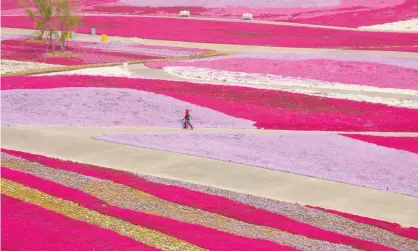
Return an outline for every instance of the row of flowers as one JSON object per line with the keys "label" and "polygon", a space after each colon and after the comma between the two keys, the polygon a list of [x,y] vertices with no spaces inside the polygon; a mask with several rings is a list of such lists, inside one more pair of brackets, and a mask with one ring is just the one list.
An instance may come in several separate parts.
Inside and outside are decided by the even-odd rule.
{"label": "row of flowers", "polygon": [[1,74],[12,73],[31,70],[38,70],[51,68],[60,67],[61,65],[48,64],[44,63],[38,63],[22,61],[18,61],[12,60],[2,59],[1,62]]}
{"label": "row of flowers", "polygon": [[[174,250],[178,248],[185,250],[253,250],[262,248],[264,250],[350,250],[354,248],[365,250],[414,250],[417,244],[415,228],[402,228],[398,225],[386,222],[386,227],[382,228],[371,219],[369,224],[357,222],[353,216],[338,216],[338,212],[330,212],[288,203],[276,203],[266,211],[258,198],[240,194],[241,200],[247,198],[245,203],[232,199],[234,195],[226,191],[219,190],[206,193],[197,191],[199,186],[189,189],[178,184],[165,185],[169,180],[157,181],[121,171],[48,158],[47,157],[2,149],[2,206],[9,217],[5,217],[2,223],[8,227],[3,229],[2,247],[6,249],[21,250],[43,248],[43,250],[68,250],[77,245],[78,250],[104,249],[149,250]],[[75,227],[64,231],[59,225],[64,224]],[[71,238],[64,237],[61,231],[73,233]],[[298,215],[310,215],[305,220],[297,219]],[[316,223],[310,223],[313,218],[322,219]],[[77,236],[82,236],[77,244],[73,241]],[[106,237],[112,238],[112,242],[106,241]],[[334,231],[337,224],[342,227]],[[41,221],[48,217],[47,223]],[[20,217],[14,217],[18,211]]]}
{"label": "row of flowers", "polygon": [[[216,61],[216,63],[226,64],[223,66],[230,68],[236,66],[232,69],[245,69],[249,72],[252,72],[247,66],[249,62],[244,60],[257,61],[266,65],[276,62],[285,62],[292,61],[307,62],[321,60],[329,64],[334,63],[347,64],[347,66],[354,66],[357,62],[361,66],[371,65],[370,70],[376,69],[380,67],[393,66],[418,70],[418,61],[416,58],[408,56],[401,56],[381,54],[368,54],[360,52],[329,52],[307,52],[302,52],[241,52],[222,56],[199,59],[182,60],[179,65],[188,65],[193,64],[193,66],[200,65],[208,67],[211,66],[211,61]],[[148,62],[147,65],[153,68],[160,68],[167,66],[174,65],[175,62],[168,60],[164,61],[158,62]],[[256,69],[272,73],[273,69],[270,67],[264,70],[261,66]],[[342,71],[343,67],[340,65],[333,65],[337,70]],[[244,66],[240,66],[240,64],[244,64]],[[254,64],[254,67],[259,66]]]}
{"label": "row of flowers", "polygon": [[173,57],[192,56],[208,51],[199,49],[171,47],[167,46],[151,46],[122,42],[98,43],[93,43],[70,41],[65,55],[57,55],[45,56],[47,41],[40,42],[25,40],[28,38],[16,38],[11,35],[10,39],[6,36],[1,45],[3,59],[38,62],[53,64],[64,65],[87,64],[119,62],[158,58]]}
{"label": "row of flowers", "polygon": [[3,40],[1,45],[2,51],[2,58],[7,59],[21,61],[29,61],[63,65],[93,64],[100,63],[122,62],[127,61],[157,58],[159,57],[146,55],[100,50],[81,47],[81,43],[74,42],[70,42],[65,54],[50,55],[46,55],[46,45],[47,41],[43,42],[32,42],[22,39],[14,39],[12,40]]}
{"label": "row of flowers", "polygon": [[[242,119],[255,122],[255,127],[270,129],[318,130],[357,131],[418,131],[418,110],[354,101],[319,97],[273,90],[258,89],[234,86],[198,84],[178,81],[172,81],[149,79],[121,78],[93,76],[73,76],[17,77],[3,77],[2,82],[2,90],[18,89],[44,89],[64,87],[91,87],[124,88],[156,93],[186,102],[197,106],[208,108],[233,117]],[[55,100],[62,103],[68,102],[69,107],[63,112],[78,113],[76,109],[71,112],[71,106],[80,108],[87,105],[81,103],[91,104],[90,95],[86,94],[83,99],[77,97],[76,92],[66,101],[60,101],[56,98],[63,96],[56,90],[56,94],[54,98],[43,97],[47,100]],[[179,114],[170,112],[170,108],[165,107],[149,110],[166,112],[170,115],[160,114],[154,114],[146,120],[154,126],[160,122],[152,122],[152,116],[169,117],[173,120],[182,118],[183,104],[178,106]],[[109,106],[109,110],[121,113],[115,107],[124,107],[113,95],[112,102],[103,102]],[[14,95],[10,94],[7,102],[3,101],[2,110],[5,106],[15,110],[20,108],[13,105]],[[206,115],[207,111],[200,113],[196,110],[193,116],[209,121],[213,120],[212,115]],[[23,90],[16,97],[19,104],[26,109],[24,103],[28,101],[24,97]],[[241,122],[226,121],[222,126]],[[37,101],[36,106],[41,105],[43,101],[32,96]],[[125,92],[125,99],[132,100],[131,96]],[[53,93],[53,90],[44,90],[44,93]],[[2,91],[2,96],[12,92]],[[140,104],[131,101],[132,106]],[[38,109],[44,116],[44,110]],[[99,111],[98,107],[91,110]],[[101,113],[102,118],[107,113]],[[67,116],[61,115],[65,120]],[[50,110],[57,109],[53,106]],[[76,100],[82,104],[76,104]],[[6,116],[13,116],[11,113]],[[43,93],[39,91],[37,95]],[[109,94],[108,98],[114,94]],[[141,108],[131,108],[136,110]],[[89,93],[93,95],[94,91]]]}
{"label": "row of flowers", "polygon": [[[166,18],[152,18],[132,16],[83,16],[83,25],[79,27],[78,32],[89,33],[91,28],[96,28],[98,34],[106,34],[115,36],[138,37],[149,39],[155,39],[194,42],[202,42],[250,45],[263,45],[285,47],[318,48],[341,48],[377,50],[386,49],[397,51],[414,51],[418,50],[415,46],[418,40],[414,33],[394,33],[368,32],[319,28],[255,23],[251,24],[240,22],[223,22],[211,20],[193,20]],[[3,27],[20,28],[33,28],[33,23],[23,16],[3,16],[2,21]],[[132,29],[138,26],[142,29]]]}
{"label": "row of flowers", "polygon": [[34,204],[24,203],[20,200],[2,194],[2,214],[4,218],[2,230],[2,245],[5,250],[14,250],[18,251],[29,250],[41,250],[45,251],[66,250],[78,250],[82,251],[93,250],[111,250],[115,248],[123,250],[157,250],[134,240],[111,231],[86,222],[74,220],[64,215],[45,209],[40,206]]}

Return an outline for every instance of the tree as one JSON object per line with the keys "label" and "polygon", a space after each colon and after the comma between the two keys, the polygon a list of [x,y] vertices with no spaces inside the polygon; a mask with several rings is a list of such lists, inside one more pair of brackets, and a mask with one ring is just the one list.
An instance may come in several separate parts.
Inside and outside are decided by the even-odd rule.
{"label": "tree", "polygon": [[[57,39],[60,45],[61,51],[65,51],[65,43],[68,38],[67,34],[69,34],[73,28],[77,26],[80,21],[80,17],[72,13],[72,5],[69,0],[20,0],[22,8],[25,8],[26,15],[35,23],[35,27],[37,31],[37,38],[41,40],[44,35],[48,38],[47,53],[51,45],[54,52],[55,51],[54,34],[55,32],[57,35]],[[58,36],[58,29],[62,32]]]}
{"label": "tree", "polygon": [[35,27],[37,31],[37,39],[41,39],[50,25],[51,20],[53,12],[53,0],[20,0],[20,4],[25,10],[26,15],[35,23]]}
{"label": "tree", "polygon": [[77,26],[78,25],[80,21],[80,17],[72,13],[72,6],[69,0],[56,0],[56,5],[55,3],[56,9],[56,15],[58,23],[58,25],[61,31],[61,34],[59,38],[60,48],[61,46],[61,51],[65,51],[65,42],[66,42],[68,38],[67,34],[69,34],[73,28]]}

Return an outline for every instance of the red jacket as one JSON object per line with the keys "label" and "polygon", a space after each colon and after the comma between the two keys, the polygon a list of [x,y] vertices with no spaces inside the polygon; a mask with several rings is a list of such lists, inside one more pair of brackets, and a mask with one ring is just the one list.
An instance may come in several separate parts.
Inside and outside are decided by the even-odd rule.
{"label": "red jacket", "polygon": [[185,116],[183,117],[187,120],[191,119],[190,118],[189,110],[187,108],[185,111]]}

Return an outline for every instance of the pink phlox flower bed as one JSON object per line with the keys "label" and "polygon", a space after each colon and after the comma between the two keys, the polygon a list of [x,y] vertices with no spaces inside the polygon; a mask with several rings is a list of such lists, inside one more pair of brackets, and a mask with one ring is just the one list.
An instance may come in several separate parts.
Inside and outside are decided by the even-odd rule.
{"label": "pink phlox flower bed", "polygon": [[[195,20],[164,18],[101,16],[83,16],[83,25],[78,28],[77,32],[90,34],[90,28],[96,28],[96,33],[127,37],[139,37],[147,39],[155,39],[194,42],[222,43],[231,44],[277,46],[282,47],[321,48],[350,48],[354,49],[367,47],[371,50],[379,50],[390,46],[395,51],[403,51],[404,47],[409,51],[409,47],[418,45],[418,37],[413,33],[364,32],[364,31],[337,30],[329,29],[280,25],[236,22],[223,22],[210,20]],[[2,16],[2,23],[4,27],[33,29],[33,23],[24,17],[14,16]],[[142,27],[139,29],[134,29],[130,27]],[[392,47],[396,45],[401,47]]]}
{"label": "pink phlox flower bed", "polygon": [[[202,107],[208,108],[230,116],[256,122],[255,126],[259,128],[272,129],[315,130],[356,131],[393,131],[416,132],[418,128],[418,110],[363,102],[319,97],[273,90],[257,89],[245,87],[187,83],[189,82],[158,80],[92,76],[58,76],[38,77],[33,76],[29,77],[2,77],[2,90],[21,89],[42,89],[72,87],[98,87],[135,89],[160,94]],[[194,112],[194,116],[204,116],[206,115]],[[21,109],[10,104],[10,109]],[[13,100],[12,94],[9,100]],[[2,104],[3,108],[5,104],[3,100]]]}
{"label": "pink phlox flower bed", "polygon": [[19,8],[19,4],[18,1],[12,0],[4,0],[1,2],[2,6],[1,5],[2,9],[3,10],[17,9]]}
{"label": "pink phlox flower bed", "polygon": [[[385,88],[394,88],[418,90],[418,69],[413,69],[378,63],[357,62],[349,61],[342,61],[323,59],[295,60],[278,60],[258,58],[242,58],[237,58],[214,60],[186,61],[150,62],[145,65],[157,68],[162,68],[168,66],[182,66],[206,68],[227,71],[269,74],[290,77],[310,79],[340,83],[370,86]],[[416,62],[418,67],[418,60]]]}
{"label": "pink phlox flower bed", "polygon": [[111,250],[117,247],[122,250],[157,250],[127,237],[119,235],[111,231],[85,222],[74,220],[62,215],[33,204],[26,203],[8,196],[2,195],[1,201],[2,225],[1,231],[2,237],[2,247],[6,250],[41,250],[45,251],[68,250]]}
{"label": "pink phlox flower bed", "polygon": [[[82,47],[85,43],[70,42],[67,51],[73,54],[70,56],[51,56],[45,57],[46,49],[46,44],[42,42],[28,42],[22,39],[13,39],[11,40],[3,40],[1,46],[3,59],[38,62],[53,64],[69,65],[102,63],[130,61],[134,60],[158,58],[158,56],[143,55],[138,53],[136,54],[125,52],[121,52],[101,50]],[[59,46],[57,45],[57,51],[59,51]]]}
{"label": "pink phlox flower bed", "polygon": [[233,117],[210,109],[158,94],[130,89],[114,88],[55,88],[53,89],[38,89],[33,90],[27,89],[5,90],[1,91],[2,108],[2,125],[9,125],[24,124],[29,125],[73,125],[96,126],[153,126],[176,127],[181,128],[185,109],[191,109],[193,114],[192,125],[199,127],[218,127],[251,128],[255,122]]}
{"label": "pink phlox flower bed", "polygon": [[418,154],[418,137],[404,137],[378,136],[370,135],[350,134],[343,134],[343,136],[366,142],[367,142],[378,145],[396,149],[403,150]]}
{"label": "pink phlox flower bed", "polygon": [[418,185],[415,179],[418,175],[417,165],[418,161],[418,154],[410,153],[363,142],[337,135],[305,134],[275,135],[236,134],[119,134],[105,135],[94,137],[97,139],[124,144],[174,152],[261,167],[340,182],[416,196],[418,195]]}
{"label": "pink phlox flower bed", "polygon": [[243,60],[253,61],[254,60],[266,60],[267,62],[282,61],[304,61],[315,60],[340,61],[350,63],[355,63],[359,62],[362,63],[381,64],[418,70],[418,59],[413,57],[408,57],[385,55],[369,55],[362,53],[352,53],[354,52],[346,53],[342,52],[334,53],[329,52],[323,53],[313,53],[305,52],[301,53],[283,52],[270,53],[252,52],[243,52],[239,53],[236,53],[229,55],[197,59],[192,59],[180,61],[173,61],[147,62],[146,65],[153,68],[162,68],[166,66],[177,65],[189,65],[193,66],[202,64],[209,65],[212,60],[214,65],[223,62],[234,62],[233,60],[238,61],[236,66],[239,70],[239,65],[244,64],[243,68],[247,68],[248,62]]}

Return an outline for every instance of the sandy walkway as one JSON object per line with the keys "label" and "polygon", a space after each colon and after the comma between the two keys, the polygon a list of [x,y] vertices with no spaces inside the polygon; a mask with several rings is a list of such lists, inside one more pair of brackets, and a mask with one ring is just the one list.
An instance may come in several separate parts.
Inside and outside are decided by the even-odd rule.
{"label": "sandy walkway", "polygon": [[[2,147],[12,149],[30,152],[43,155],[87,163],[162,177],[186,181],[279,200],[319,206],[343,211],[384,220],[397,222],[406,226],[418,226],[418,198],[318,179],[248,166],[173,153],[146,149],[93,140],[91,136],[104,133],[115,132],[185,132],[180,129],[118,128],[25,126],[11,127],[2,126]],[[214,129],[200,130],[201,131],[221,131]],[[260,133],[273,133],[260,131]]]}

